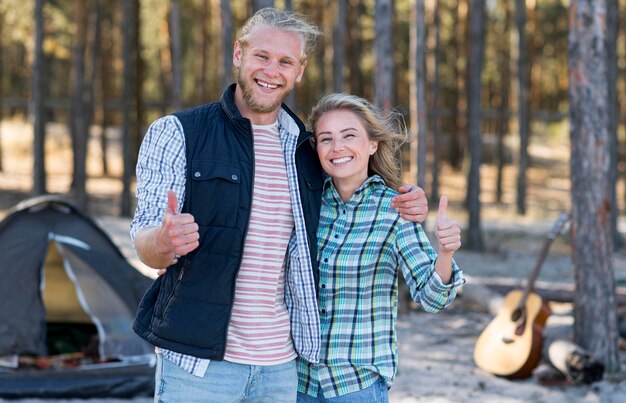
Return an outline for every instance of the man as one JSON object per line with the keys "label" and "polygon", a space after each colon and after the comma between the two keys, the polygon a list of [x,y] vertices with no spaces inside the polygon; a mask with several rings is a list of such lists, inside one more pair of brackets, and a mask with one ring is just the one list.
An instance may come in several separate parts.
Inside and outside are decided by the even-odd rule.
{"label": "man", "polygon": [[[234,46],[233,62],[238,71],[237,83],[227,88],[219,102],[205,105],[158,119],[150,127],[140,149],[137,168],[137,208],[130,231],[138,256],[150,267],[167,270],[146,293],[138,310],[133,330],[158,348],[155,401],[178,402],[295,401],[297,388],[296,355],[315,363],[319,355],[319,319],[316,302],[316,231],[319,218],[322,183],[322,171],[303,124],[282,102],[303,75],[308,56],[321,32],[299,15],[268,8],[259,11],[245,23]],[[414,189],[396,200],[397,211],[415,221],[424,219],[428,209],[422,190]],[[287,264],[285,258],[288,247],[295,257]]]}

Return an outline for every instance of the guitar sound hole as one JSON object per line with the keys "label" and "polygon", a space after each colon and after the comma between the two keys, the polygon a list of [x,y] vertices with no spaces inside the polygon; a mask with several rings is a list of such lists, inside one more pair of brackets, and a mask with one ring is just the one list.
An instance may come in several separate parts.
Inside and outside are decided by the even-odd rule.
{"label": "guitar sound hole", "polygon": [[513,311],[511,315],[511,320],[514,322],[516,322],[521,318],[522,314],[521,309],[518,308]]}

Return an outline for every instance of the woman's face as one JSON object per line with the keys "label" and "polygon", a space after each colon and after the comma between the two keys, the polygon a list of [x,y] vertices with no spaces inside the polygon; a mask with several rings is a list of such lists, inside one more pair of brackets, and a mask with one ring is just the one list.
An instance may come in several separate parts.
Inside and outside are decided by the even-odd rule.
{"label": "woman's face", "polygon": [[315,132],[318,156],[323,168],[333,179],[336,186],[342,184],[350,185],[355,189],[367,179],[369,158],[377,149],[377,142],[370,140],[368,134],[359,117],[354,113],[348,110],[334,110],[325,113],[317,120]]}

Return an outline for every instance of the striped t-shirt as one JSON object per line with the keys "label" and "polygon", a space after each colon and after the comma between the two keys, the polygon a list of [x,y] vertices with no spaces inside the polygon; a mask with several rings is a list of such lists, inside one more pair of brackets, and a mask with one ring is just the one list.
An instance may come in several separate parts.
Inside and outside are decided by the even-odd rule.
{"label": "striped t-shirt", "polygon": [[285,304],[284,291],[285,280],[283,266],[285,255],[294,224],[287,174],[277,123],[267,126],[253,125],[255,160],[255,174],[251,212],[241,265],[235,285],[235,296],[224,359],[231,362],[253,365],[274,365],[288,362],[296,357],[290,333],[289,315]]}

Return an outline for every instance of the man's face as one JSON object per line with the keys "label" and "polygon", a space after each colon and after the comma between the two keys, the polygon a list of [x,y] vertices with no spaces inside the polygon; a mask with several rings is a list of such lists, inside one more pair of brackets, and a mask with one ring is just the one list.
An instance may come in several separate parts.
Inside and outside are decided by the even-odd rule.
{"label": "man's face", "polygon": [[255,122],[255,117],[261,117],[265,115],[273,115],[274,120],[281,103],[292,90],[295,84],[301,81],[306,62],[301,63],[302,47],[302,41],[298,35],[264,26],[255,29],[250,36],[249,43],[244,49],[239,42],[235,43],[233,58],[233,63],[238,69],[237,89],[235,100],[242,114],[256,123],[262,124],[264,122]]}

